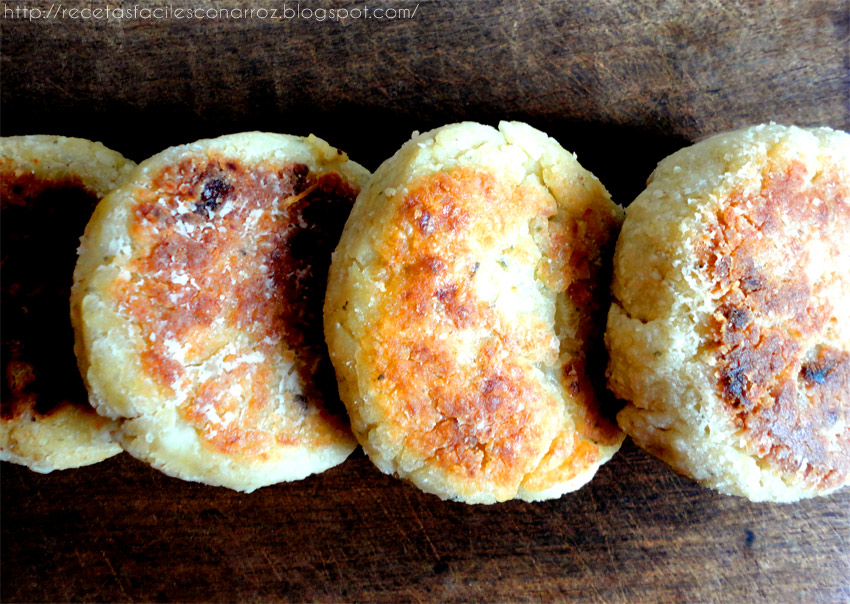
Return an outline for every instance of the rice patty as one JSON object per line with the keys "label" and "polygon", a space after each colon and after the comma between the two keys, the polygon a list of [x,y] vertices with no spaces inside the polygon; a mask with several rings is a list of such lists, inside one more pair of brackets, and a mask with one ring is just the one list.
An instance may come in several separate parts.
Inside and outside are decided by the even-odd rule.
{"label": "rice patty", "polygon": [[601,327],[608,301],[604,247],[614,238],[623,214],[601,184],[554,140],[525,124],[501,122],[499,129],[472,123],[454,124],[414,137],[380,167],[358,199],[333,258],[325,306],[325,334],[355,435],[373,462],[383,471],[397,475],[442,498],[474,503],[488,503],[515,498],[534,500],[553,498],[582,486],[619,447],[624,435],[600,412],[600,398],[588,376],[587,366],[594,341],[601,341]]}
{"label": "rice patty", "polygon": [[299,479],[341,463],[356,446],[334,387],[334,378],[322,336],[321,311],[329,258],[352,204],[369,173],[320,139],[248,132],[171,148],[141,164],[128,183],[102,201],[87,229],[75,275],[75,295],[81,302],[85,373],[94,405],[103,413],[122,419],[118,439],[127,451],[172,476],[247,491],[282,481]]}
{"label": "rice patty", "polygon": [[73,354],[73,334],[68,310],[75,252],[86,223],[98,201],[136,165],[101,144],[86,140],[44,135],[31,135],[0,138],[0,204],[2,208],[2,366],[3,372],[0,423],[0,459],[21,464],[41,473],[93,464],[122,451],[110,435],[116,423],[100,416],[90,406]]}
{"label": "rice patty", "polygon": [[760,501],[789,501],[830,493],[850,481],[850,172],[850,135],[825,128],[811,129],[766,125],[717,135],[673,154],[659,164],[644,191],[629,208],[615,257],[614,296],[606,334],[610,351],[609,385],[617,395],[631,402],[618,416],[619,424],[635,441],[685,475],[722,492]]}

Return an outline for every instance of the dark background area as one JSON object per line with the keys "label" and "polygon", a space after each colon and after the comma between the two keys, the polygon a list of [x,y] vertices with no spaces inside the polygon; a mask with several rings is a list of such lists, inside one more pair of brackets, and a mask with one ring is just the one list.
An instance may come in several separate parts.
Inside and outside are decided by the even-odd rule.
{"label": "dark background area", "polygon": [[[417,8],[414,18],[403,20],[127,20],[16,19],[0,14],[0,134],[50,133],[95,139],[137,161],[172,145],[249,129],[321,136],[372,171],[415,131],[460,120],[522,119],[559,139],[625,205],[637,194],[657,161],[690,141],[719,131],[767,121],[850,129],[850,6],[847,2],[555,2],[366,2],[369,7]],[[487,507],[445,503],[377,471],[360,452],[338,468],[300,482],[269,487],[248,495],[171,479],[124,455],[84,469],[41,475],[7,463],[0,468],[0,598],[4,601],[267,601],[527,601],[574,600],[600,602],[766,601],[848,601],[850,592],[850,492],[790,505],[755,504],[710,492],[678,476],[628,442],[587,487],[557,500],[534,504],[514,502]],[[283,3],[171,2],[173,8],[283,8]],[[300,2],[302,8],[363,7],[347,2]],[[50,2],[6,3],[4,7],[50,7]],[[63,8],[105,6],[91,3],[62,3]],[[166,2],[141,2],[138,7],[165,7]]]}

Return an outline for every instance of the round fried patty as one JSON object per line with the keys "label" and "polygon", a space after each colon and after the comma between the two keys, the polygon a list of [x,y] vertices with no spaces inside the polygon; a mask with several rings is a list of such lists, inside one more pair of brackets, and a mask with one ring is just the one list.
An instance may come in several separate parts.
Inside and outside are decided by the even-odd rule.
{"label": "round fried patty", "polygon": [[718,135],[673,154],[659,164],[646,189],[629,208],[615,257],[614,296],[606,334],[610,353],[609,383],[614,392],[631,403],[617,416],[621,427],[641,446],[660,457],[678,471],[720,491],[756,500],[787,501],[829,493],[850,481],[850,167],[850,135],[825,128],[809,130],[772,124]]}
{"label": "round fried patty", "polygon": [[339,401],[322,334],[321,311],[330,255],[367,172],[321,139],[247,132],[172,148],[142,163],[125,185],[111,194],[99,206],[87,228],[75,274],[74,296],[81,304],[82,363],[93,402],[101,412],[122,420],[116,437],[129,453],[176,477],[247,491],[282,481],[298,479],[342,462],[356,446]]}
{"label": "round fried patty", "polygon": [[0,138],[0,205],[2,209],[2,329],[2,402],[0,406],[0,459],[20,463],[40,472],[77,467],[100,461],[121,451],[109,434],[115,423],[100,416],[90,406],[73,354],[73,334],[69,317],[69,300],[76,247],[95,205],[135,164],[98,143],[80,139],[36,135]]}
{"label": "round fried patty", "polygon": [[516,498],[540,501],[583,486],[619,447],[624,436],[600,410],[600,395],[588,373],[607,305],[607,275],[604,250],[615,236],[623,214],[601,184],[553,139],[522,123],[502,123],[498,129],[472,123],[451,125],[414,137],[380,167],[358,199],[333,258],[325,304],[325,333],[353,430],[372,461],[384,472],[393,473],[442,498],[487,503]]}

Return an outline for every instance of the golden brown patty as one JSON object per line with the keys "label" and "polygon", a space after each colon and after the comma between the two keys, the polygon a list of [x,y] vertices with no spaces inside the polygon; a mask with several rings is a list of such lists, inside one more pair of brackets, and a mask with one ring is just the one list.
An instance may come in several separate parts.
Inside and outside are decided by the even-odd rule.
{"label": "golden brown patty", "polygon": [[144,162],[125,185],[104,200],[87,228],[75,277],[75,298],[81,301],[82,355],[93,401],[100,411],[123,419],[117,438],[130,453],[177,477],[249,491],[268,484],[297,479],[340,463],[355,447],[335,385],[322,334],[321,311],[330,255],[367,172],[320,139],[248,132],[170,149]]}
{"label": "golden brown patty", "polygon": [[115,423],[96,414],[90,405],[73,355],[73,334],[69,317],[69,300],[75,253],[86,223],[97,202],[135,165],[118,154],[90,141],[51,136],[26,136],[0,138],[0,205],[2,212],[2,355],[3,380],[0,407],[0,459],[21,463],[42,472],[94,463],[121,451],[109,434]]}
{"label": "golden brown patty", "polygon": [[522,123],[501,123],[499,129],[465,122],[416,136],[382,166],[358,199],[333,258],[325,307],[325,335],[356,436],[376,465],[385,472],[394,473],[439,496],[469,502],[494,502],[516,497],[531,500],[551,498],[582,486],[619,447],[623,436],[600,412],[600,399],[587,374],[594,342],[601,342],[599,311],[605,312],[607,288],[603,249],[616,233],[622,213],[598,181],[552,139]]}
{"label": "golden brown patty", "polygon": [[639,443],[683,473],[721,491],[758,500],[789,501],[834,491],[850,481],[850,148],[849,135],[827,129],[806,130],[770,125],[719,135],[674,154],[659,165],[648,186],[629,209],[616,256],[614,288],[616,299],[609,318],[608,339],[611,354],[610,383],[613,390],[631,403],[618,417],[622,427]]}

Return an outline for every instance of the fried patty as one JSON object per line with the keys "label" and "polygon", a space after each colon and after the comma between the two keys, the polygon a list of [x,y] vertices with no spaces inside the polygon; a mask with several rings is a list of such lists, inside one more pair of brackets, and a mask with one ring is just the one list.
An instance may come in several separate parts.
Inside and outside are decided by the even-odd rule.
{"label": "fried patty", "polygon": [[322,333],[321,311],[330,257],[355,198],[369,173],[320,139],[247,132],[169,149],[141,164],[128,183],[103,200],[87,228],[76,270],[74,296],[80,300],[84,366],[93,402],[101,412],[120,419],[117,438],[128,452],[173,476],[245,491],[318,472],[342,462],[356,446],[339,400]]}
{"label": "fried patty", "polygon": [[617,416],[621,426],[641,446],[660,457],[678,471],[720,491],[756,500],[787,501],[830,493],[850,481],[850,149],[850,136],[842,132],[767,125],[718,135],[676,153],[659,164],[646,189],[629,208],[615,258],[614,296],[607,331],[611,360],[608,380],[614,392],[631,403]]}
{"label": "fried patty", "polygon": [[624,436],[603,410],[604,393],[593,384],[591,366],[605,368],[597,357],[607,300],[608,261],[622,213],[601,184],[554,140],[525,124],[502,122],[498,129],[471,123],[451,125],[414,137],[378,169],[368,187],[360,194],[333,259],[325,305],[325,333],[353,430],[372,461],[384,472],[395,474],[438,496],[470,503],[488,503],[515,498],[534,500],[551,498],[581,487],[619,447]]}
{"label": "fried patty", "polygon": [[95,463],[122,451],[109,435],[115,423],[97,415],[90,405],[73,354],[74,339],[69,316],[69,301],[75,253],[82,232],[96,204],[135,164],[98,143],[80,139],[38,135],[0,138],[0,206],[2,210],[2,306],[2,400],[0,404],[0,459],[20,463],[42,473]]}

